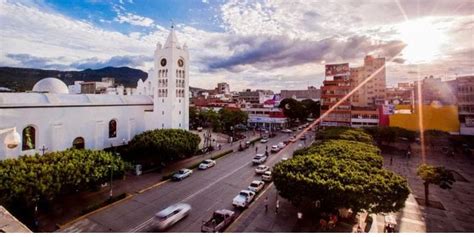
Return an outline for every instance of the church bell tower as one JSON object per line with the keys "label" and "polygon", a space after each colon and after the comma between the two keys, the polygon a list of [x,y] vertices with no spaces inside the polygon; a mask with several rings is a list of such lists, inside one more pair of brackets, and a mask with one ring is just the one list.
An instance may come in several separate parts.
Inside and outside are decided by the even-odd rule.
{"label": "church bell tower", "polygon": [[158,43],[154,54],[154,69],[153,71],[155,80],[154,103],[154,112],[157,116],[157,127],[161,129],[164,128],[189,129],[189,53],[186,44],[182,45],[179,44],[175,32],[173,25],[164,46]]}

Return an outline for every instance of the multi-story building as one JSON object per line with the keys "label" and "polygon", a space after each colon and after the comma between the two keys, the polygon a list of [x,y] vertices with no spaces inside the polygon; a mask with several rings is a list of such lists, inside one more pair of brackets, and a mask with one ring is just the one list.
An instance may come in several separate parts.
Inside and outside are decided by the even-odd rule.
{"label": "multi-story building", "polygon": [[350,77],[352,88],[353,89],[362,83],[374,73],[373,77],[369,80],[362,86],[356,90],[351,99],[354,106],[367,107],[372,107],[383,104],[385,100],[386,77],[385,62],[385,58],[374,58],[373,56],[367,55],[364,59],[364,65],[359,67],[355,67],[350,69]]}
{"label": "multi-story building", "polygon": [[281,99],[289,98],[293,98],[299,101],[305,100],[306,99],[310,99],[315,101],[319,101],[321,97],[321,90],[313,86],[309,86],[306,90],[281,90],[280,95],[281,93]]}
{"label": "multi-story building", "polygon": [[460,125],[460,135],[474,135],[474,76],[462,76],[464,77],[459,77],[452,81],[448,82],[455,93],[457,101],[458,109],[458,114]]}
{"label": "multi-story building", "polygon": [[325,113],[348,94],[351,88],[349,72],[349,65],[347,64],[340,64],[326,65],[326,78],[323,82],[323,86],[321,88],[321,115],[323,118],[321,122],[321,126],[351,126],[351,104],[349,99],[347,99],[331,112],[325,115]]}
{"label": "multi-story building", "polygon": [[354,107],[354,105],[351,109],[351,127],[365,127],[378,126],[379,124],[379,110],[378,108],[366,107]]}
{"label": "multi-story building", "polygon": [[413,88],[413,84],[408,82],[406,83],[398,83],[398,86],[393,88],[386,88],[386,99],[389,103],[390,104],[404,104],[408,105],[413,104],[414,93]]}
{"label": "multi-story building", "polygon": [[215,90],[217,94],[221,94],[228,95],[230,94],[230,87],[228,83],[222,82],[217,84],[217,88]]}
{"label": "multi-story building", "polygon": [[264,128],[271,131],[279,130],[287,126],[287,119],[284,114],[282,110],[278,108],[262,107],[247,107],[240,109],[243,111],[248,113],[248,125],[252,127]]}
{"label": "multi-story building", "polygon": [[456,104],[456,98],[455,91],[456,89],[449,85],[448,81],[442,81],[441,78],[435,78],[432,76],[426,77],[420,83],[416,82],[414,84],[414,97],[415,103],[418,103],[419,98],[418,97],[418,85],[421,84],[421,100],[423,104],[431,104],[433,103],[441,105],[451,105]]}
{"label": "multi-story building", "polygon": [[246,91],[239,92],[239,94],[238,98],[240,101],[244,101],[248,103],[255,104],[261,103],[260,102],[260,97],[263,93],[259,91],[252,91],[249,89],[244,90]]}

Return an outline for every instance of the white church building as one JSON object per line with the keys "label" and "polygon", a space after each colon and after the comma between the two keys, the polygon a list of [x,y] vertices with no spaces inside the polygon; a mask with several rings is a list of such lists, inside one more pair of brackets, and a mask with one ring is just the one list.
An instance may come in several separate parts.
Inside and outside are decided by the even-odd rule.
{"label": "white church building", "polygon": [[[163,47],[159,42],[154,53],[154,68],[149,71],[147,80],[138,82],[136,95],[78,94],[69,94],[68,88],[64,82],[55,78],[46,78],[37,82],[30,93],[0,93],[0,159],[13,158],[23,155],[64,150],[70,148],[102,149],[113,146],[118,146],[128,143],[135,135],[147,130],[167,128],[183,129],[188,130],[189,126],[189,53],[186,45],[179,45],[173,27]],[[12,145],[6,140],[19,135],[21,138],[18,144]]]}

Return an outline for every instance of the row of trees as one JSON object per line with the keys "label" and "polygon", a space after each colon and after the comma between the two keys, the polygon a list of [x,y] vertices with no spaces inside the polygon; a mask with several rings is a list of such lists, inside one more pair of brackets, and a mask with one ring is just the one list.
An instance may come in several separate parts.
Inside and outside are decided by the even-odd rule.
{"label": "row of trees", "polygon": [[274,168],[274,183],[281,196],[289,200],[296,206],[304,210],[318,210],[333,211],[340,208],[349,208],[356,212],[363,210],[374,213],[397,211],[403,207],[409,193],[406,179],[392,172],[382,168],[383,159],[380,155],[380,150],[371,144],[369,135],[358,129],[343,130],[338,128],[324,130],[322,137],[330,137],[336,139],[342,138],[342,140],[328,140],[305,149],[296,151],[293,158],[279,163]]}
{"label": "row of trees", "polygon": [[373,142],[372,136],[368,134],[361,129],[346,127],[330,127],[319,131],[317,134],[316,139],[325,140],[337,139],[338,140],[344,140],[357,141],[365,143],[372,144]]}
{"label": "row of trees", "polygon": [[288,118],[290,125],[294,124],[297,120],[302,121],[306,121],[307,118],[318,118],[320,115],[320,101],[314,101],[310,99],[306,99],[300,102],[292,98],[285,98],[280,102],[279,109],[280,107],[287,118]]}
{"label": "row of trees", "polygon": [[12,204],[30,206],[36,204],[31,200],[40,201],[38,200],[50,201],[60,194],[65,194],[77,191],[86,190],[96,187],[100,184],[108,181],[112,171],[114,176],[119,177],[123,176],[125,169],[125,164],[122,159],[109,152],[101,151],[69,149],[64,151],[47,153],[43,155],[36,154],[32,156],[22,156],[16,159],[9,159],[0,161],[0,202],[5,205]]}
{"label": "row of trees", "polygon": [[248,114],[238,109],[223,108],[217,112],[211,109],[207,110],[201,110],[194,107],[190,107],[190,121],[191,127],[195,128],[199,127],[210,128],[217,132],[222,132],[231,133],[234,127],[239,124],[247,124]]}
{"label": "row of trees", "polygon": [[125,156],[129,159],[137,161],[148,161],[154,164],[166,163],[182,159],[194,155],[198,148],[201,138],[197,135],[181,129],[157,129],[153,130],[147,131],[135,136],[129,143]]}

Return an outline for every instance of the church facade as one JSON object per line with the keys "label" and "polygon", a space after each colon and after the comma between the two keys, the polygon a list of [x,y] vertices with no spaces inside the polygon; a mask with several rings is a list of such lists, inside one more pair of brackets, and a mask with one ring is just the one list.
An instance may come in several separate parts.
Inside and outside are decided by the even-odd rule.
{"label": "church facade", "polygon": [[135,135],[147,130],[172,128],[189,130],[189,55],[187,46],[179,44],[173,27],[164,45],[158,43],[154,55],[154,68],[149,71],[147,81],[138,80],[137,89],[140,95],[69,94],[66,86],[61,80],[54,78],[45,78],[36,83],[31,92],[27,93],[0,93],[0,131],[17,131],[21,137],[21,144],[15,147],[9,147],[3,142],[9,132],[0,134],[0,159],[13,158],[23,155],[64,150],[70,148],[102,149],[128,143]]}

